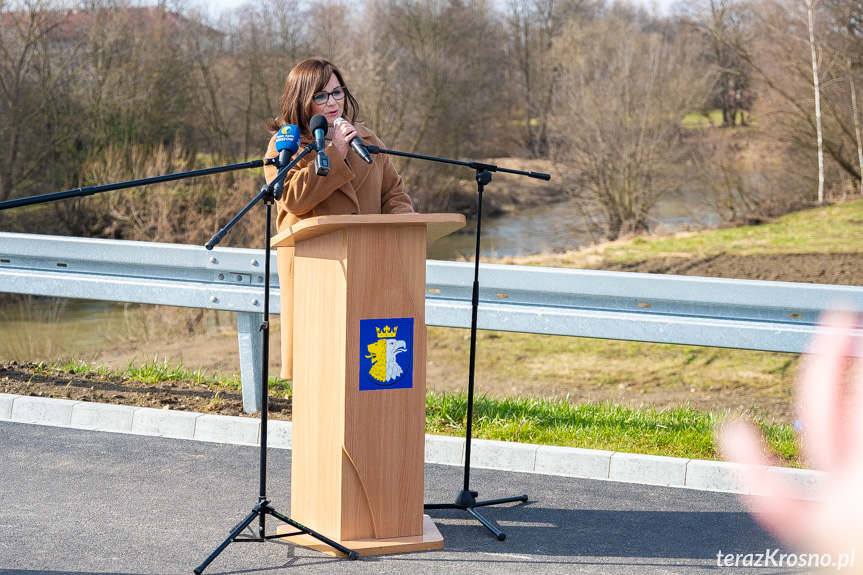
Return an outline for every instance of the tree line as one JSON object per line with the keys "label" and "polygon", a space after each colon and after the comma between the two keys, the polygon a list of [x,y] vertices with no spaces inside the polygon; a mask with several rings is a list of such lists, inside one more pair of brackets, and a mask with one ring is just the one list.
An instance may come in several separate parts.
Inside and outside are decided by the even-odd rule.
{"label": "tree line", "polygon": [[[276,115],[286,74],[298,60],[321,55],[339,65],[361,104],[361,117],[391,149],[463,159],[520,158],[549,162],[556,185],[580,203],[585,226],[609,239],[649,229],[652,209],[665,194],[685,192],[725,220],[737,220],[860,193],[863,162],[858,97],[863,61],[863,2],[848,0],[681,0],[664,15],[621,0],[391,0],[249,3],[218,18],[168,1],[144,8],[123,0],[0,0],[0,201],[20,197],[262,157],[268,138],[266,123]],[[260,188],[260,174],[238,173],[73,201],[28,212],[0,214],[3,228],[30,231],[52,233],[189,242],[204,241]],[[469,210],[473,175],[397,157],[396,161],[419,211]],[[248,226],[231,240],[235,246],[251,242],[262,235]]]}

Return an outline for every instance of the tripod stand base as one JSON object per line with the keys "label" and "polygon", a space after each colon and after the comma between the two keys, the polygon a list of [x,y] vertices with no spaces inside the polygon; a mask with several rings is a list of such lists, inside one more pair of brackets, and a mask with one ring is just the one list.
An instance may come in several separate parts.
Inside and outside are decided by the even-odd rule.
{"label": "tripod stand base", "polygon": [[458,494],[454,503],[450,504],[425,504],[423,509],[461,509],[466,511],[486,527],[490,531],[494,534],[499,541],[504,541],[506,538],[506,534],[495,526],[488,520],[475,510],[476,507],[482,507],[507,503],[522,502],[528,502],[528,494],[511,497],[481,501],[476,501],[477,491],[467,490],[462,490]]}
{"label": "tripod stand base", "polygon": [[[339,556],[348,557],[355,560],[360,556],[356,552],[343,546],[336,542],[310,529],[275,510],[268,501],[262,499],[247,517],[237,525],[226,539],[197,567],[192,571],[196,575],[200,575],[214,559],[232,543],[241,542],[264,542],[268,540],[283,538],[283,535],[265,535],[264,518],[269,515],[297,529],[302,533],[312,537],[326,545],[334,546],[342,552]],[[239,535],[256,519],[260,520],[258,537],[249,538],[239,538]]]}
{"label": "tripod stand base", "polygon": [[[342,540],[333,539],[338,543],[358,553],[360,557],[368,556],[415,552],[439,549],[444,548],[444,541],[442,536],[434,523],[428,515],[423,515],[423,535],[380,539],[359,539],[340,541]],[[311,536],[303,534],[284,537],[286,541],[312,549],[334,557],[346,557],[343,553]],[[293,531],[290,526],[279,526],[276,531],[276,535],[287,534]]]}

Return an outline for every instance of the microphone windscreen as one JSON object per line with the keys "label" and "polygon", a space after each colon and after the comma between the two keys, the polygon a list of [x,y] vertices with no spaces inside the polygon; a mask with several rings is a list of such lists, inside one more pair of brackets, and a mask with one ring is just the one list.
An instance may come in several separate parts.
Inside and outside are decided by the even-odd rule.
{"label": "microphone windscreen", "polygon": [[322,129],[325,134],[328,129],[328,123],[325,117],[320,114],[316,114],[311,118],[310,123],[310,130],[313,136],[318,129]]}
{"label": "microphone windscreen", "polygon": [[292,155],[298,151],[300,140],[300,129],[295,125],[287,124],[281,127],[275,136],[275,146],[277,151],[280,152],[287,149]]}

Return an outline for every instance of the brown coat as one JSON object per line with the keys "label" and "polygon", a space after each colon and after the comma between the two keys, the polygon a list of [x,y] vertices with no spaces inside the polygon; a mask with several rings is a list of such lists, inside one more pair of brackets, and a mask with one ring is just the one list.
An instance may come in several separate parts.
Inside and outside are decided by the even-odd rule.
{"label": "brown coat", "polygon": [[[324,151],[330,160],[330,174],[325,177],[318,176],[312,171],[316,152],[309,152],[286,176],[283,194],[277,202],[277,227],[280,232],[300,220],[315,216],[345,214],[393,214],[413,212],[411,201],[403,189],[403,182],[388,156],[381,154],[372,156],[373,164],[367,164],[352,152],[343,160],[333,144],[329,143]],[[278,248],[277,253],[281,301],[281,343],[282,357],[281,378],[292,379],[293,339],[293,248]],[[384,146],[371,130],[356,123],[357,134],[368,144]],[[275,166],[266,166],[265,177],[269,183],[279,172]],[[274,135],[267,149],[266,158],[277,157]]]}

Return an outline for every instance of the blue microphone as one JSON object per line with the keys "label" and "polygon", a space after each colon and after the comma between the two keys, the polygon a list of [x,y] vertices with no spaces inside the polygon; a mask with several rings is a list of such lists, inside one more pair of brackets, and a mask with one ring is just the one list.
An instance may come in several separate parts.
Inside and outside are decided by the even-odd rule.
{"label": "blue microphone", "polygon": [[287,165],[293,156],[299,150],[300,136],[300,130],[298,126],[290,124],[286,124],[280,128],[275,137],[275,145],[276,149],[279,153],[277,167],[283,167]]}
{"label": "blue microphone", "polygon": [[[297,125],[287,124],[280,128],[275,137],[275,147],[278,153],[276,165],[280,170],[289,164],[293,156],[299,148],[300,136],[300,131]],[[284,183],[284,173],[272,188],[273,197],[277,200],[280,199],[283,191]]]}

